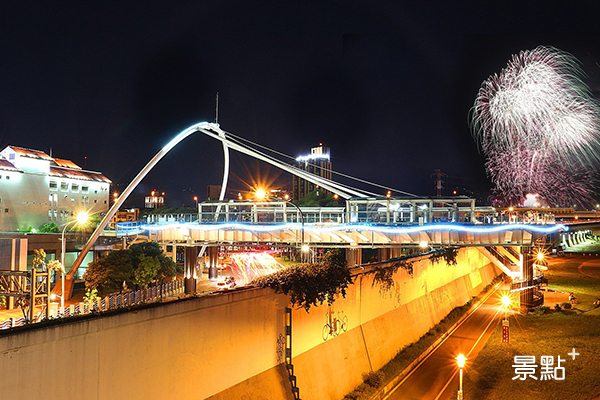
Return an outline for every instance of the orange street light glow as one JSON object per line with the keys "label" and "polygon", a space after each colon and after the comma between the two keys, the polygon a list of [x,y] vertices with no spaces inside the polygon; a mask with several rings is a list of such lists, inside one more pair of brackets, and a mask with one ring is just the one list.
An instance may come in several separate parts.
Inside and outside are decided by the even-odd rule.
{"label": "orange street light glow", "polygon": [[256,198],[260,200],[262,200],[266,197],[266,193],[265,190],[261,189],[257,189],[255,193]]}

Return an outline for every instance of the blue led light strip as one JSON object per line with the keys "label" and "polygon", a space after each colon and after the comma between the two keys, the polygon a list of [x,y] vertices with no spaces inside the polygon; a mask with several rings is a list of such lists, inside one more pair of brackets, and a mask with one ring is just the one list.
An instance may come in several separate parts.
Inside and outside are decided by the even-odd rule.
{"label": "blue led light strip", "polygon": [[[497,225],[481,227],[456,224],[433,224],[404,227],[379,226],[364,224],[341,224],[330,226],[304,226],[304,230],[309,232],[320,233],[343,231],[365,231],[392,234],[405,234],[430,231],[450,231],[472,233],[493,233],[497,232],[521,230],[547,234],[557,232],[561,230],[565,231],[569,230],[567,226],[560,224],[549,226],[545,226],[522,224],[511,224]],[[183,223],[176,224],[156,225],[142,225],[139,229],[153,231],[159,231],[167,229],[179,229],[184,228],[199,231],[224,230],[241,230],[255,232],[271,232],[287,230],[297,230],[301,229],[301,224],[295,223],[264,225],[233,223],[209,224]]]}

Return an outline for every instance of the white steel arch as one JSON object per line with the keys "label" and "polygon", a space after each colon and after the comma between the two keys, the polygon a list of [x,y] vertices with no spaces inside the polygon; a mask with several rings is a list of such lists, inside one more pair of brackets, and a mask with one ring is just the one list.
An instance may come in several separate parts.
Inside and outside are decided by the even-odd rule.
{"label": "white steel arch", "polygon": [[253,149],[248,148],[227,138],[225,133],[217,123],[202,122],[191,126],[180,133],[158,152],[138,174],[122,193],[99,224],[81,251],[67,274],[68,286],[67,292],[70,298],[74,275],[92,246],[120,207],[141,181],[164,156],[174,147],[184,139],[196,132],[201,132],[222,142],[223,146],[225,159],[223,180],[219,200],[224,200],[229,172],[229,148],[233,149],[275,166],[283,170],[315,184],[346,199],[353,197],[368,197],[369,194],[308,172],[277,160]]}

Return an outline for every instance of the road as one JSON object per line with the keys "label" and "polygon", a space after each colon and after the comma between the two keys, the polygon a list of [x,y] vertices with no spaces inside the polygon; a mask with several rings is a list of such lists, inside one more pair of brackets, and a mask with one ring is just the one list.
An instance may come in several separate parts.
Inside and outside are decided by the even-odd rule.
{"label": "road", "polygon": [[464,354],[468,358],[464,373],[468,373],[469,362],[472,362],[502,318],[499,293],[505,291],[497,290],[453,331],[441,345],[425,359],[403,380],[399,383],[385,399],[392,400],[420,400],[424,399],[433,400],[444,400],[456,395],[459,385],[459,377],[456,359],[459,354]]}

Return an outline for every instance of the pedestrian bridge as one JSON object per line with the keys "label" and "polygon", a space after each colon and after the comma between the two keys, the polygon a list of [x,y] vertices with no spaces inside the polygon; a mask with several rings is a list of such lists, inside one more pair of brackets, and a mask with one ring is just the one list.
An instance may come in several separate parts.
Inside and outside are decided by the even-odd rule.
{"label": "pedestrian bridge", "polygon": [[117,236],[144,234],[161,243],[181,243],[211,245],[222,243],[265,243],[327,247],[354,246],[391,247],[416,245],[437,247],[456,246],[530,246],[540,237],[562,231],[568,231],[567,227],[550,220],[535,220],[530,223],[486,223],[488,210],[478,210],[469,198],[468,206],[462,207],[464,199],[394,199],[348,200],[346,207],[300,207],[286,201],[258,202],[220,202],[199,204],[199,214],[150,216],[147,222],[121,223],[117,225]]}

